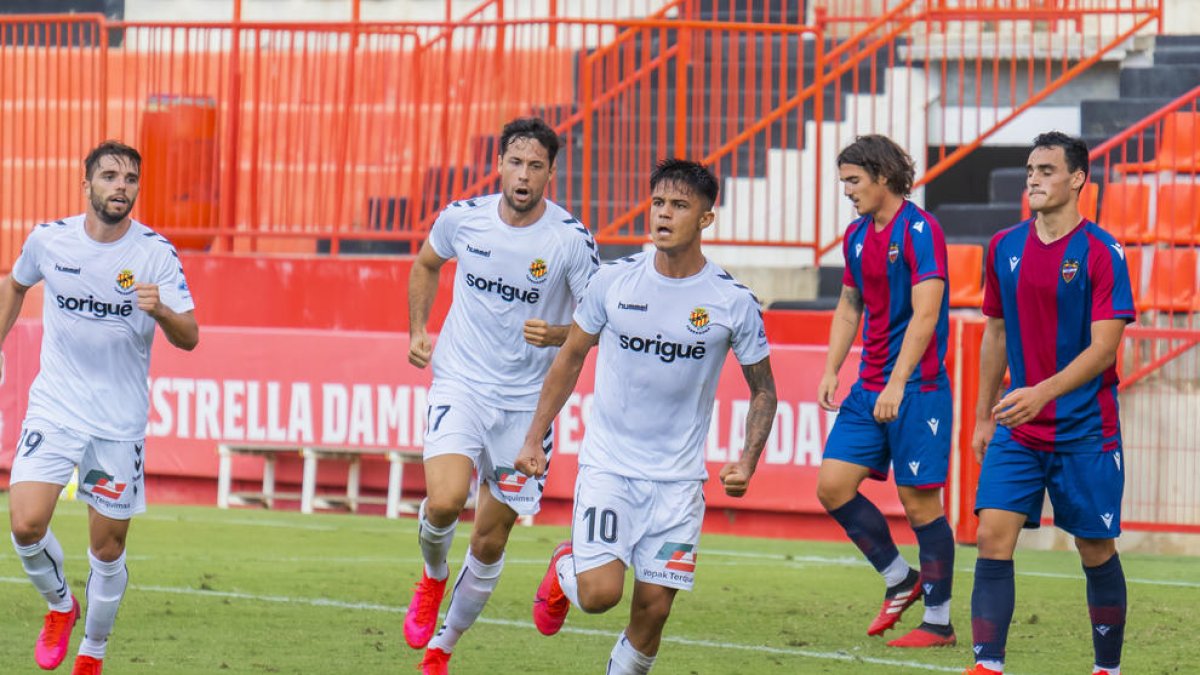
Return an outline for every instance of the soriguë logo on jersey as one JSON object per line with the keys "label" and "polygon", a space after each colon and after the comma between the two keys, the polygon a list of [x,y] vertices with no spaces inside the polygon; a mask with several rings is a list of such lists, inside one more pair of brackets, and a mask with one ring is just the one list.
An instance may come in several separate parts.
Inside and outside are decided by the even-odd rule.
{"label": "sorigu\u00eb logo on jersey", "polygon": [[664,340],[662,335],[658,334],[650,338],[620,334],[619,339],[620,349],[656,356],[665,363],[671,363],[678,359],[692,359],[699,360],[704,358],[706,354],[706,348],[703,341],[698,341],[693,344],[685,344],[668,340]]}
{"label": "sorigu\u00eb logo on jersey", "polygon": [[506,302],[518,301],[530,304],[537,304],[540,299],[540,291],[536,289],[524,289],[505,283],[503,277],[493,280],[469,273],[464,277],[468,287],[487,293],[493,293],[500,296]]}
{"label": "sorigu\u00eb logo on jersey", "polygon": [[129,299],[118,303],[105,302],[90,295],[86,298],[70,297],[58,295],[54,298],[59,308],[69,311],[90,315],[101,319],[109,316],[130,317],[133,312],[133,304]]}

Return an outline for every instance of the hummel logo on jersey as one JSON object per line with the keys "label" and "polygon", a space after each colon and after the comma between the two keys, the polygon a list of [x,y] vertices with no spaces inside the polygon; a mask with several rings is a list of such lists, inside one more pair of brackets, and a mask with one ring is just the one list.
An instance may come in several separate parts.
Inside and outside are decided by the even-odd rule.
{"label": "hummel logo on jersey", "polygon": [[1116,464],[1118,471],[1122,470],[1121,469],[1121,454],[1119,450],[1113,453],[1114,460]]}
{"label": "hummel logo on jersey", "polygon": [[100,301],[90,295],[86,298],[65,297],[58,294],[56,301],[60,309],[88,314],[100,319],[110,316],[128,317],[132,315],[133,305],[131,300],[125,300],[119,304]]}
{"label": "hummel logo on jersey", "polygon": [[468,286],[485,292],[499,294],[504,301],[509,302],[516,300],[530,304],[537,304],[540,299],[540,292],[536,289],[524,290],[514,286],[504,283],[502,278],[491,280],[468,273],[465,278]]}
{"label": "hummel logo on jersey", "polygon": [[61,265],[55,263],[55,270],[59,272],[76,275],[81,275],[81,267],[69,267]]}
{"label": "hummel logo on jersey", "polygon": [[855,249],[856,257],[861,257],[861,254],[863,246],[861,243],[859,243],[855,245]]}
{"label": "hummel logo on jersey", "polygon": [[466,247],[468,253],[483,257],[490,257],[492,251],[475,248],[469,244]]}
{"label": "hummel logo on jersey", "polygon": [[1107,528],[1111,529],[1113,520],[1114,517],[1112,513],[1105,513],[1100,516],[1102,520],[1105,524]]}
{"label": "hummel logo on jersey", "polygon": [[939,418],[930,418],[926,422],[935,437],[937,435],[940,422]]}
{"label": "hummel logo on jersey", "polygon": [[1009,260],[1010,268],[1010,272],[1015,270],[1018,265],[1020,261],[1020,257],[1012,256]]}
{"label": "hummel logo on jersey", "polygon": [[918,221],[913,224],[913,229],[917,231],[922,233],[925,225],[925,221]]}
{"label": "hummel logo on jersey", "polygon": [[652,338],[632,337],[621,334],[618,339],[622,349],[658,356],[663,363],[670,363],[678,359],[692,359],[699,360],[704,358],[706,354],[706,348],[703,340],[690,345],[663,340],[661,333]]}
{"label": "hummel logo on jersey", "polygon": [[920,461],[911,461],[907,464],[914,476],[918,475],[920,465]]}
{"label": "hummel logo on jersey", "polygon": [[1125,260],[1125,253],[1123,248],[1120,243],[1114,243],[1110,245],[1118,254],[1122,260]]}
{"label": "hummel logo on jersey", "polygon": [[633,311],[646,312],[648,311],[648,303],[630,303],[618,302],[618,309]]}

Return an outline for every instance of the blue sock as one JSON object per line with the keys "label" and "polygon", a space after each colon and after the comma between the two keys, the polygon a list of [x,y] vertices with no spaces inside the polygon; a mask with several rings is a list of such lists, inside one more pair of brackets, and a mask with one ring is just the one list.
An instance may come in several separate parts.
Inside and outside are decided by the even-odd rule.
{"label": "blue sock", "polygon": [[926,606],[933,607],[944,605],[951,597],[955,551],[955,545],[952,532],[944,515],[923,526],[914,528],[919,547],[920,572]]}
{"label": "blue sock", "polygon": [[856,493],[854,498],[839,508],[829,511],[830,515],[841,525],[853,543],[857,546],[880,574],[899,556],[899,552],[892,539],[886,519],[874,504],[860,493]]}
{"label": "blue sock", "polygon": [[1127,606],[1126,582],[1119,556],[1114,554],[1108,561],[1098,566],[1083,568],[1087,581],[1087,598],[1093,630],[1092,634],[1096,665],[1105,668],[1115,668],[1120,666]]}
{"label": "blue sock", "polygon": [[976,661],[1004,662],[1007,635],[1015,606],[1015,582],[1013,561],[978,558],[976,563],[974,586],[972,596],[972,632]]}

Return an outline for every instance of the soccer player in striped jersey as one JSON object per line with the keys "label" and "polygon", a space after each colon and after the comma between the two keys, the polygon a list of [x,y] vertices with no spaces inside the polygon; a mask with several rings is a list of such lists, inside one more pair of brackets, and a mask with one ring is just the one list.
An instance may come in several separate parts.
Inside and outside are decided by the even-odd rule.
{"label": "soccer player in striped jersey", "polygon": [[576,311],[569,335],[547,377],[516,468],[529,475],[542,476],[548,462],[540,441],[575,386],[588,352],[599,343],[595,391],[589,423],[579,457],[572,540],[558,546],[534,598],[533,614],[536,627],[547,636],[559,631],[572,604],[589,613],[607,612],[621,600],[627,568],[633,567],[635,582],[629,623],[611,651],[606,673],[616,675],[646,674],[653,666],[676,591],[692,589],[704,508],[703,484],[707,477],[704,452],[720,370],[730,349],[740,363],[751,393],[745,444],[739,458],[719,471],[726,494],[737,497],[744,495],[776,415],[776,394],[759,303],[752,293],[702,254],[701,231],[713,222],[718,185],[715,177],[699,163],[664,159],[651,175],[650,235],[656,249],[607,264],[594,277]]}
{"label": "soccer player in striped jersey", "polygon": [[[509,533],[519,515],[537,513],[545,479],[529,480],[514,469],[514,462],[531,419],[542,380],[566,334],[571,313],[600,262],[589,229],[543,194],[553,174],[559,138],[542,119],[527,118],[512,121],[501,130],[499,151],[500,193],[450,204],[437,219],[412,268],[409,290],[411,341],[409,362],[422,369],[432,361],[433,375],[424,443],[424,461],[427,496],[419,511],[419,541],[425,565],[405,619],[404,635],[412,649],[427,648],[420,669],[427,675],[447,673],[449,659],[461,635],[475,622],[498,583]],[[444,624],[434,635],[449,572],[447,558],[458,519],[467,499],[474,468],[480,481],[470,546],[453,589]],[[426,327],[443,263],[457,258],[453,302],[435,350]],[[549,452],[551,433],[542,439]]]}
{"label": "soccer player in striped jersey", "polygon": [[109,140],[92,149],[84,161],[83,191],[87,199],[86,213],[39,225],[30,233],[10,275],[0,281],[0,343],[7,336],[19,314],[28,288],[44,281],[43,330],[40,370],[30,390],[28,407],[12,468],[9,509],[13,543],[25,573],[50,606],[35,647],[35,660],[42,669],[56,669],[65,658],[81,608],[64,575],[64,552],[49,525],[59,496],[77,467],[80,481],[76,498],[88,504],[89,558],[84,634],[73,670],[74,675],[98,675],[102,670],[109,637],[128,582],[125,552],[131,517],[145,511],[144,440],[149,409],[148,368],[156,326],[175,347],[191,351],[200,340],[193,304],[178,255],[169,241],[130,216],[140,189],[141,157],[135,148]]}
{"label": "soccer player in striped jersey", "polygon": [[[944,361],[948,336],[947,249],[941,228],[934,218],[907,199],[915,177],[912,159],[896,143],[882,135],[861,136],[838,155],[839,176],[859,215],[844,236],[844,285],[831,327],[826,369],[818,390],[818,404],[828,411],[839,410],[818,475],[818,499],[885,580],[886,588],[882,608],[868,628],[867,635],[879,635],[894,626],[907,608],[923,595],[926,610],[920,626],[887,644],[896,647],[931,647],[955,645],[956,637],[949,618],[954,556],[954,538],[943,512],[941,492],[947,477],[952,430],[952,402]],[[898,494],[919,545],[920,570],[913,569],[899,553],[882,512],[857,490],[865,479],[887,480],[890,464],[894,469]],[[840,370],[861,320],[863,345],[859,378],[840,407],[834,402]]]}
{"label": "soccer player in striped jersey", "polygon": [[[980,519],[972,612],[973,639],[976,663],[971,675],[994,675],[1003,672],[1007,634],[1015,605],[1013,553],[1022,528],[1039,528],[1045,495],[1048,491],[1056,525],[1074,536],[1086,578],[1086,596],[1093,628],[1094,673],[1119,675],[1126,614],[1126,582],[1117,549],[1124,479],[1117,397],[1116,357],[1125,325],[1136,318],[1123,246],[1111,235],[1080,215],[1077,201],[1088,177],[1088,149],[1084,141],[1056,131],[1037,136],[1027,163],[1027,189],[1033,217],[993,236],[985,263],[986,281],[983,311],[988,318],[981,349],[981,370],[973,446],[982,466],[975,506]],[[1001,397],[1006,365],[1012,381]]]}

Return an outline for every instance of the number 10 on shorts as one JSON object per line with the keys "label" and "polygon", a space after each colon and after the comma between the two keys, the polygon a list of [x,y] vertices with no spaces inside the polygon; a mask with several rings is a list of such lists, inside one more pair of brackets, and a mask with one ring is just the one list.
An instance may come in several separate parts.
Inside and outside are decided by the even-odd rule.
{"label": "number 10 on shorts", "polygon": [[618,530],[617,515],[612,509],[604,509],[599,512],[599,518],[597,518],[597,507],[589,507],[584,512],[583,516],[587,523],[587,542],[594,543],[598,534],[601,541],[611,544],[616,542]]}

